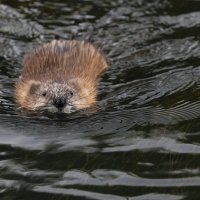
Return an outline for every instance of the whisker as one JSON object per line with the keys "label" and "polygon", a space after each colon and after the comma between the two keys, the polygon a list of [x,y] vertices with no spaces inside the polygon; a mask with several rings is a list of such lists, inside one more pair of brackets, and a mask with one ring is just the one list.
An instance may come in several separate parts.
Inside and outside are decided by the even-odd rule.
{"label": "whisker", "polygon": [[[75,97],[78,99],[71,99],[70,106],[73,106],[70,108],[70,112],[73,112],[78,110],[74,107],[77,106],[82,107],[84,111],[84,109],[88,109],[86,110],[94,109],[96,111],[100,111],[104,109],[100,106],[95,104],[90,106],[87,102],[87,98],[91,99],[92,98],[96,104],[97,103],[101,101],[96,100],[94,95],[94,98],[93,95],[93,91],[91,91],[87,94],[80,94],[82,95]],[[37,107],[33,109],[31,106],[30,109],[34,110],[46,111],[45,110],[52,112],[57,112],[57,108],[54,107],[50,97],[45,99],[39,98],[37,100],[38,107]],[[27,101],[32,100],[32,98],[28,96],[27,99]],[[63,108],[63,112],[65,112],[65,108]],[[86,99],[86,102],[82,101],[85,99]],[[39,105],[39,104],[44,104],[40,106]],[[72,105],[75,104],[77,105]]]}
{"label": "whisker", "polygon": [[[93,92],[89,93],[88,95],[83,95],[79,96],[79,99],[71,101],[74,102],[79,101],[90,96],[92,93]],[[94,99],[95,99],[95,98],[94,97]]]}

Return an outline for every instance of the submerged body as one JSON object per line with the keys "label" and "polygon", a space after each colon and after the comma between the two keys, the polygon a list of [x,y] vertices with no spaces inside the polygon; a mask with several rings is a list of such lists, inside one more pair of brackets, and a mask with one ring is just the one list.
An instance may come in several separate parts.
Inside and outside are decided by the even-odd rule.
{"label": "submerged body", "polygon": [[54,40],[51,42],[43,45],[32,52],[25,55],[24,60],[24,66],[21,78],[16,82],[16,101],[24,108],[31,110],[41,110],[46,109],[50,111],[56,112],[58,111],[68,113],[95,105],[97,92],[96,88],[100,77],[104,71],[108,66],[105,58],[100,51],[88,42],[75,40]]}

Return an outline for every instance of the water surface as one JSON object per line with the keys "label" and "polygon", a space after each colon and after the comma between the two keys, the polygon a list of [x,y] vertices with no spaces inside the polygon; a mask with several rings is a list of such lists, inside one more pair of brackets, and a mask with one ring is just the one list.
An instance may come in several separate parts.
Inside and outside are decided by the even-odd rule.
{"label": "water surface", "polygon": [[[96,0],[74,1],[69,0],[43,1],[26,0],[14,1],[0,0],[0,156],[0,199],[29,200],[73,199],[118,200],[124,199],[135,200],[199,200],[200,178],[200,47],[199,33],[200,28],[200,2],[195,0],[138,0],[130,1],[126,0],[112,1],[108,0],[100,1]],[[26,51],[55,38],[60,39],[88,39],[102,48],[108,58],[110,67],[101,80],[98,92],[98,112],[85,111],[66,115],[47,114],[24,112],[18,110],[14,100],[14,84],[21,72],[23,55]]]}

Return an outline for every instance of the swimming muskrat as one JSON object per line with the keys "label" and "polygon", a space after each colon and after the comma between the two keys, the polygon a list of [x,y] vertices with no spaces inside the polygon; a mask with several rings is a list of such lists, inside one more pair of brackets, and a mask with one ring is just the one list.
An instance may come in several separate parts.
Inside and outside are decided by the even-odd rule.
{"label": "swimming muskrat", "polygon": [[24,57],[23,66],[24,64],[22,75],[16,83],[16,100],[21,106],[23,108],[30,110],[41,110],[46,109],[53,112],[60,112],[69,113],[81,109],[90,107],[94,105],[96,101],[98,80],[108,66],[106,59],[99,49],[90,43],[85,41],[71,40],[53,40],[53,41],[45,44],[26,54]]}

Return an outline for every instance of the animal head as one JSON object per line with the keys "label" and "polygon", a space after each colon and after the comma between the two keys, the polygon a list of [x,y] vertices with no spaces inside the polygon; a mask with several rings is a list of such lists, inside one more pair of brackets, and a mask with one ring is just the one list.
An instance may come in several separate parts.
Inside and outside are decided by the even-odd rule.
{"label": "animal head", "polygon": [[16,98],[18,102],[21,106],[30,110],[47,110],[53,112],[59,112],[70,113],[74,111],[92,106],[95,102],[96,92],[93,86],[95,84],[91,84],[88,82],[83,81],[79,79],[73,79],[69,81],[48,81],[44,82],[31,80],[27,81],[19,80],[16,85],[17,89]]}

